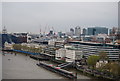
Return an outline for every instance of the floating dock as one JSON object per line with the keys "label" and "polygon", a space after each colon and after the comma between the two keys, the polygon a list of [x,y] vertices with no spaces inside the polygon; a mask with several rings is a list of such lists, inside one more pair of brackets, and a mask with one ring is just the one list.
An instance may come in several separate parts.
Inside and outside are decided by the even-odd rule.
{"label": "floating dock", "polygon": [[34,55],[30,55],[30,58],[32,58],[36,60],[43,61],[49,61],[49,59],[47,58],[42,57],[38,56],[40,57]]}
{"label": "floating dock", "polygon": [[61,67],[56,67],[50,64],[46,64],[46,63],[41,62],[38,64],[37,65],[42,67],[50,71],[57,73],[70,79],[76,79],[77,77],[72,73],[74,72],[70,72],[66,70],[59,68]]}

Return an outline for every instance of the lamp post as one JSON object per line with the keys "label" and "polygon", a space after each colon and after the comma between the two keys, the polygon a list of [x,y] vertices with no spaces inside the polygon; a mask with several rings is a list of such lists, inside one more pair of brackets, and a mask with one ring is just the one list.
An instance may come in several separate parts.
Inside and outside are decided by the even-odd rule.
{"label": "lamp post", "polygon": [[77,61],[76,58],[74,62],[75,66],[75,76],[74,81],[77,81],[77,65],[76,61]]}

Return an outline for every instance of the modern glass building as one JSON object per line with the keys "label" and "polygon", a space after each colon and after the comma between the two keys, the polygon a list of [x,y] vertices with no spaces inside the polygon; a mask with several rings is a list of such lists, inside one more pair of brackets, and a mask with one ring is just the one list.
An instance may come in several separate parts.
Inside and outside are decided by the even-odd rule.
{"label": "modern glass building", "polygon": [[87,34],[89,35],[93,35],[104,34],[108,34],[108,28],[104,27],[89,27],[87,30]]}

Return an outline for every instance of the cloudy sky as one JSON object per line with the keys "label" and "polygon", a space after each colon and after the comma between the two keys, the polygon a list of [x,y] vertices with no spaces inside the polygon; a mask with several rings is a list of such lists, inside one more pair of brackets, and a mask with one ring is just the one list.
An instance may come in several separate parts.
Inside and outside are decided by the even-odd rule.
{"label": "cloudy sky", "polygon": [[39,33],[41,27],[41,31],[44,32],[44,31],[48,32],[53,27],[55,31],[65,31],[63,32],[69,31],[70,28],[73,28],[77,26],[83,27],[96,26],[105,26],[109,28],[113,27],[114,26],[118,27],[118,7],[117,2],[3,2],[2,5],[2,16],[3,26],[7,26],[6,27],[9,32],[28,32]]}

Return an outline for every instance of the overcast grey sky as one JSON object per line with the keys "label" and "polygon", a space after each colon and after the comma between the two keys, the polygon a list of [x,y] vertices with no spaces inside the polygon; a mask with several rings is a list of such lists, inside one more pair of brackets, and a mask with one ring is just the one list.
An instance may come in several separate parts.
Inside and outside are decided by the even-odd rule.
{"label": "overcast grey sky", "polygon": [[[53,26],[56,32],[57,31],[69,31],[69,29],[79,25],[80,26],[83,28],[83,27],[96,26],[105,26],[109,28],[113,27],[114,26],[118,26],[118,7],[117,2],[95,2],[74,2],[76,3],[70,2],[56,2],[58,3],[52,2],[3,2],[2,7],[3,13],[2,17],[3,15],[2,21],[3,19],[3,25],[4,27],[5,25],[9,32],[29,32],[38,33],[41,27],[42,32],[43,31],[49,31]],[[45,27],[46,25],[46,29]]]}

